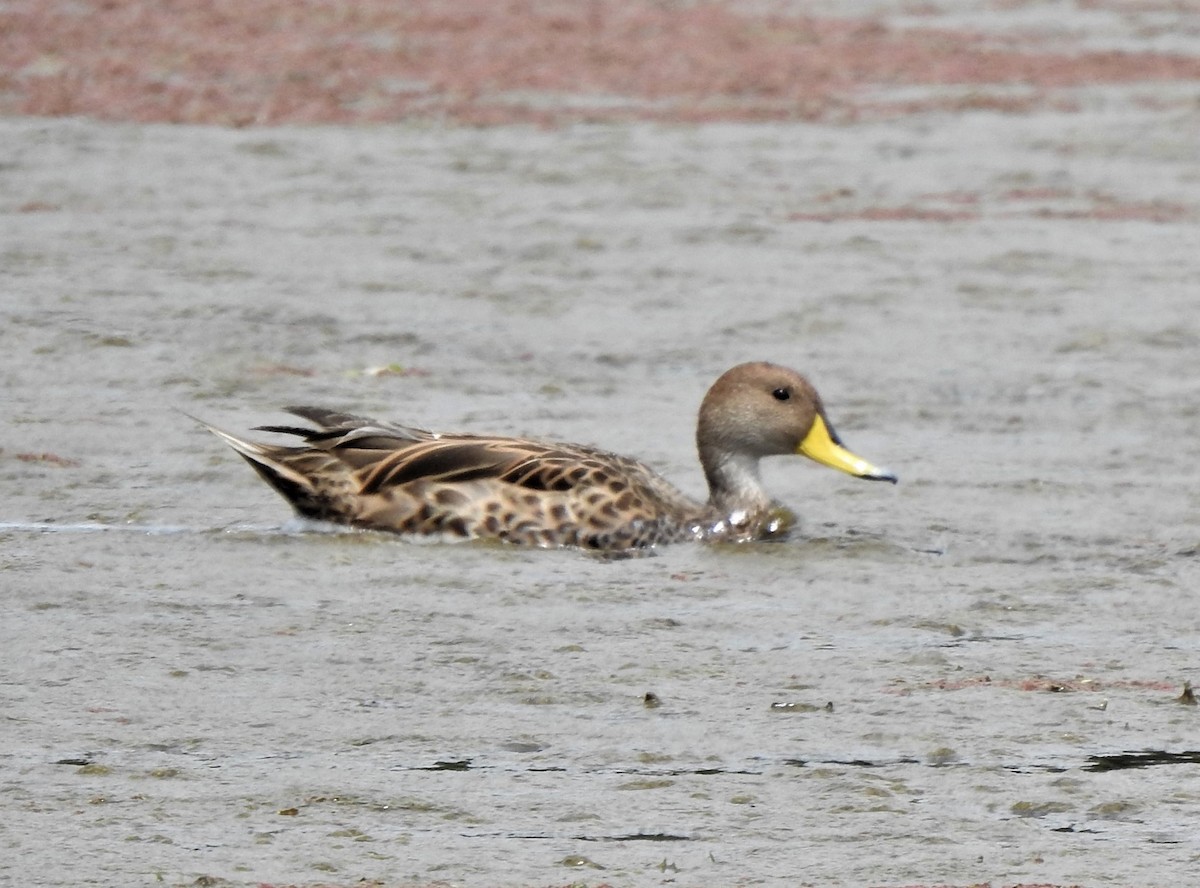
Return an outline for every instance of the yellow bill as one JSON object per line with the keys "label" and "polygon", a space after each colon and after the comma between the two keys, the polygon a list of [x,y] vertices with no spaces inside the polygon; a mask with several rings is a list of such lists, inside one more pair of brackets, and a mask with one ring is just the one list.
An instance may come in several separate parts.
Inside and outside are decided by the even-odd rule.
{"label": "yellow bill", "polygon": [[844,447],[825,421],[824,417],[818,413],[810,430],[800,443],[796,452],[824,465],[864,479],[897,482],[897,476],[888,470],[879,468],[852,453]]}

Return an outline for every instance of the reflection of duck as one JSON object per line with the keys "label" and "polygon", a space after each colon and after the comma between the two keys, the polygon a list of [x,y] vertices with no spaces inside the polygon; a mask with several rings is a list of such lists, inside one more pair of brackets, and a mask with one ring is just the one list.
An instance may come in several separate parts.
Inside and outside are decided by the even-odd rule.
{"label": "reflection of duck", "polygon": [[767,363],[746,363],[730,369],[715,382],[701,403],[696,440],[710,492],[707,504],[691,500],[640,461],[580,445],[468,434],[446,435],[312,407],[293,407],[288,410],[319,427],[263,426],[259,430],[303,437],[300,447],[258,444],[209,426],[250,463],[302,516],[399,533],[493,538],[544,547],[567,546],[616,551],[692,539],[746,541],[783,536],[794,521],[792,513],[768,497],[760,482],[759,459],[774,455],[799,454],[858,477],[895,482],[896,477],[845,450],[825,417],[819,396],[807,380],[793,370]]}

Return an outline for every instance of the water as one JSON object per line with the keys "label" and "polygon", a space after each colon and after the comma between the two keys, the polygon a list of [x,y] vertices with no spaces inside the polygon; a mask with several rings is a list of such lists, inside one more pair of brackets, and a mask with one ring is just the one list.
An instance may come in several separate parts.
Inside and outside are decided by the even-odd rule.
{"label": "water", "polygon": [[[1175,700],[1196,671],[1200,499],[1195,114],[1117,103],[1070,115],[978,115],[837,127],[816,125],[457,130],[420,127],[240,131],[3,119],[8,220],[0,374],[6,391],[0,524],[0,691],[3,701],[0,873],[17,884],[261,883],[664,884],[1175,884],[1194,870],[1200,711]],[[810,374],[848,445],[901,475],[899,487],[864,484],[792,459],[768,464],[768,486],[804,519],[796,539],[764,546],[678,546],[649,557],[617,560],[489,545],[412,544],[376,534],[320,531],[289,521],[286,505],[180,410],[235,430],[281,419],[281,404],[319,403],[439,429],[529,434],[587,442],[642,457],[694,494],[703,484],[691,448],[694,412],[707,386],[728,365],[763,357]],[[1080,219],[1014,208],[1003,193],[1061,181],[1135,201],[1167,196],[1193,209],[1181,222]],[[864,202],[898,206],[956,190],[979,194],[979,218],[968,221],[796,221],[820,192],[845,184]],[[34,200],[56,209],[13,214]]]}

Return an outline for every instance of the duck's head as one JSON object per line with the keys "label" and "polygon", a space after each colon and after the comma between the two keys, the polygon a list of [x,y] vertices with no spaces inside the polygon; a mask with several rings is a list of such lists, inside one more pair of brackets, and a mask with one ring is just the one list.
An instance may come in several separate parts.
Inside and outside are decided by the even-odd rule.
{"label": "duck's head", "polygon": [[894,473],[877,467],[846,449],[827,419],[819,396],[808,380],[792,369],[765,362],[740,364],[725,372],[710,388],[701,405],[697,430],[697,443],[714,503],[721,506],[746,504],[747,499],[760,506],[766,498],[758,479],[758,461],[765,456],[801,454],[819,463],[867,480],[898,481]]}

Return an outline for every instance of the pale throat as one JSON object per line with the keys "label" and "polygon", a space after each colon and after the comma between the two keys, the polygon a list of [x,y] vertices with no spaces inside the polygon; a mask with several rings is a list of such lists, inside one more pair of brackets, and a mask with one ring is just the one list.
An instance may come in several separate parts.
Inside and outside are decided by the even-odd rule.
{"label": "pale throat", "polygon": [[748,512],[759,512],[772,507],[772,501],[762,486],[758,457],[745,454],[726,453],[718,455],[705,454],[709,457],[703,460],[707,479],[709,483],[711,504],[727,515],[737,511]]}

